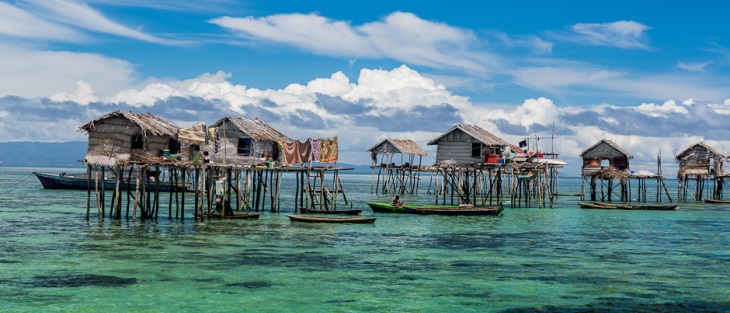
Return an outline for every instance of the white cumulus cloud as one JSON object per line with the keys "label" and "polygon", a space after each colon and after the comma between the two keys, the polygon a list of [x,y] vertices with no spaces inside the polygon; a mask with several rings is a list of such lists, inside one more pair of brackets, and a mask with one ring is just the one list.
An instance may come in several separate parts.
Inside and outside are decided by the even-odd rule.
{"label": "white cumulus cloud", "polygon": [[686,103],[684,106],[678,104],[673,100],[669,100],[671,101],[667,101],[661,105],[657,105],[653,103],[644,103],[634,108],[637,112],[653,117],[666,117],[669,113],[689,114]]}

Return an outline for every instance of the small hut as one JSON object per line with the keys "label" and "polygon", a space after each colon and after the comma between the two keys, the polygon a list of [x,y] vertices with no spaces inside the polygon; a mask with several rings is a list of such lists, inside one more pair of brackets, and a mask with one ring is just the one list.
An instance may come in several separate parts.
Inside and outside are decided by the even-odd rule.
{"label": "small hut", "polygon": [[[371,175],[374,176],[375,168],[378,168],[377,181],[371,179],[371,190],[380,190],[381,178],[382,173],[382,193],[414,193],[418,186],[422,157],[428,154],[412,140],[404,139],[399,139],[387,138],[376,144],[367,150],[371,155],[372,164],[371,171]],[[401,156],[399,164],[393,163],[393,155],[400,154]],[[413,164],[417,155],[419,158],[418,165]],[[380,162],[378,160],[378,155],[382,156]],[[405,162],[402,156],[408,156]]]}
{"label": "small hut", "polygon": [[226,164],[252,165],[260,162],[271,161],[278,161],[283,154],[280,147],[279,142],[291,141],[291,139],[282,133],[257,118],[225,117],[217,121],[212,126],[208,128],[209,136],[213,137],[206,145],[204,151],[210,154],[212,162]]}
{"label": "small hut", "polygon": [[[703,142],[692,145],[679,153],[674,158],[679,164],[677,176],[679,186],[678,191],[678,198],[686,201],[689,194],[696,202],[702,200],[704,196],[705,185],[711,180],[715,178],[715,174],[722,172],[721,166],[724,156]],[[715,182],[712,199],[720,199],[722,196],[722,180]],[[694,186],[693,192],[689,189]]]}
{"label": "small hut", "polygon": [[[372,166],[378,166],[378,155],[382,155],[382,159],[380,163],[386,166],[391,165],[395,166],[392,159],[395,154],[401,154],[401,162],[397,166],[413,166],[414,164],[415,156],[419,156],[420,159],[428,153],[425,151],[413,141],[408,139],[399,139],[387,138],[366,150],[371,153]],[[408,156],[407,162],[402,161],[404,155]]]}
{"label": "small hut", "polygon": [[458,165],[462,165],[478,163],[498,163],[499,159],[499,154],[509,145],[507,142],[476,125],[464,124],[457,124],[443,134],[427,143],[427,145],[437,145],[436,164],[452,163]]}
{"label": "small hut", "polygon": [[115,111],[102,116],[79,127],[79,131],[87,132],[89,141],[85,161],[88,165],[97,166],[112,166],[125,165],[149,157],[160,157],[165,149],[175,153],[178,146],[177,135],[179,128],[151,114],[139,114],[128,112]]}
{"label": "small hut", "polygon": [[679,163],[679,167],[678,178],[690,175],[708,176],[714,174],[715,169],[720,167],[720,163],[724,156],[703,142],[701,142],[693,145],[680,152],[675,156],[675,160]]}
{"label": "small hut", "polygon": [[[607,139],[603,139],[585,150],[580,155],[583,160],[583,166],[582,168],[583,174],[587,174],[598,171],[603,170],[626,172],[630,172],[629,161],[633,156],[612,141]],[[607,160],[607,164],[603,162]]]}

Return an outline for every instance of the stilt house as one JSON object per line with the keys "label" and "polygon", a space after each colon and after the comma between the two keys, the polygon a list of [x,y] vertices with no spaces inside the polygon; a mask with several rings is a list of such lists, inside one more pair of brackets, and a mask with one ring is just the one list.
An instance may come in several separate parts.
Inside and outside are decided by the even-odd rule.
{"label": "stilt house", "polygon": [[[427,155],[427,152],[425,151],[413,141],[408,139],[399,139],[387,138],[368,149],[367,151],[371,153],[372,166],[378,166],[378,164],[385,166],[398,166],[413,167],[415,158],[415,156],[419,156],[419,167],[421,162],[421,158]],[[400,163],[396,165],[393,161],[393,156],[396,154],[401,154],[401,158]],[[404,155],[408,157],[407,161],[402,160]],[[382,155],[380,162],[378,162],[378,155]]]}
{"label": "stilt house", "polygon": [[211,157],[211,161],[215,163],[247,165],[253,165],[260,162],[271,161],[279,161],[283,153],[280,148],[279,142],[291,141],[291,139],[282,133],[257,118],[224,117],[208,128],[209,132],[209,140],[204,149]]}
{"label": "stilt house", "polygon": [[499,154],[509,145],[507,142],[476,125],[464,124],[457,124],[443,134],[427,143],[427,145],[437,145],[436,164],[447,164],[462,165],[478,163],[498,163],[499,159]]}
{"label": "stilt house", "polygon": [[700,177],[713,175],[716,171],[721,172],[721,161],[724,157],[724,156],[703,142],[700,142],[689,147],[677,154],[675,160],[679,162],[678,179],[685,178],[689,176],[693,176]]}
{"label": "stilt house", "polygon": [[123,166],[133,162],[138,162],[150,157],[160,157],[164,149],[175,153],[178,146],[176,139],[179,128],[151,114],[140,114],[116,111],[102,116],[79,127],[79,131],[87,132],[89,142],[85,161],[88,165],[97,166]]}
{"label": "stilt house", "polygon": [[633,156],[611,140],[603,139],[592,146],[583,151],[580,156],[583,158],[583,165],[582,170],[583,174],[587,174],[598,171],[604,170],[626,172],[630,172],[629,161]]}

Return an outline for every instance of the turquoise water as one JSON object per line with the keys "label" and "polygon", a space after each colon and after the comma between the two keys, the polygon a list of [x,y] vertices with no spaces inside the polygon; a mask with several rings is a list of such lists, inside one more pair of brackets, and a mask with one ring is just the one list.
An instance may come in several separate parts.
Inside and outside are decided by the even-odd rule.
{"label": "turquoise water", "polygon": [[[367,215],[379,217],[374,225],[293,224],[281,213],[263,212],[259,220],[193,221],[189,213],[183,222],[161,216],[158,222],[86,218],[86,191],[44,191],[31,171],[65,171],[60,169],[0,168],[0,312],[381,312],[730,312],[730,206],[682,203],[679,211],[622,211],[578,209],[575,197],[561,197],[554,209],[506,208],[503,216],[464,217],[375,214],[367,208],[365,201],[389,198],[370,194],[370,175],[343,175],[349,198]],[[580,179],[561,178],[561,193],[580,190]],[[420,200],[430,201],[431,197],[422,191]]]}

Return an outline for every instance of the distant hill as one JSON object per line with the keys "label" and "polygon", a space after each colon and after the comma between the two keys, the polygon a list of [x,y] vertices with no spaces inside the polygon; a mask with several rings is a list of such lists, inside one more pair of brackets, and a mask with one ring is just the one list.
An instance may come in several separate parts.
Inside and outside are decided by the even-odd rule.
{"label": "distant hill", "polygon": [[2,166],[26,166],[49,167],[83,167],[84,165],[78,161],[84,159],[87,149],[87,142],[83,141],[51,143],[43,142],[10,142],[0,143],[0,159]]}
{"label": "distant hill", "polygon": [[[41,167],[81,167],[85,166],[78,160],[83,160],[87,151],[87,142],[83,141],[74,141],[72,142],[49,143],[45,142],[10,142],[0,143],[0,166],[18,166]],[[366,165],[353,165],[337,162],[338,167],[349,168],[354,168],[348,173],[370,173],[370,168]]]}

